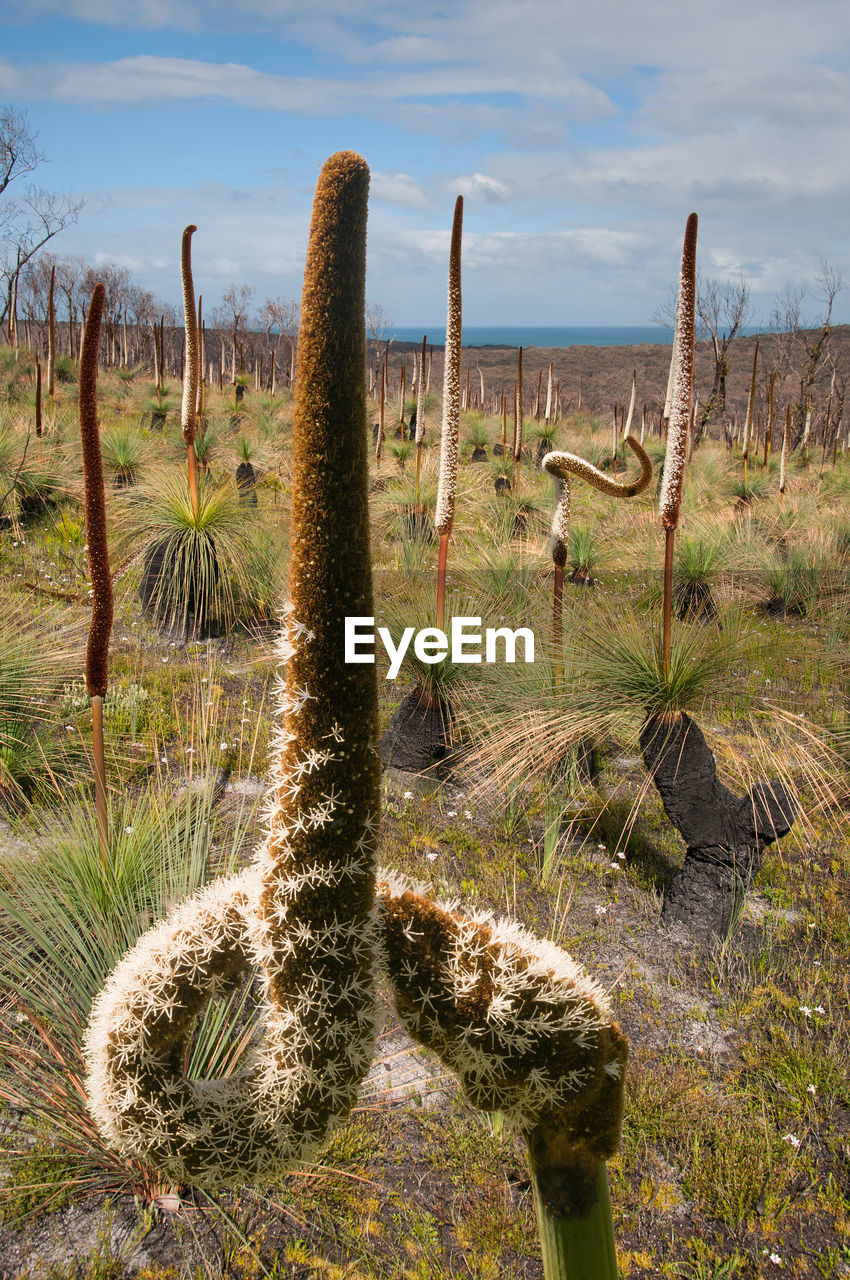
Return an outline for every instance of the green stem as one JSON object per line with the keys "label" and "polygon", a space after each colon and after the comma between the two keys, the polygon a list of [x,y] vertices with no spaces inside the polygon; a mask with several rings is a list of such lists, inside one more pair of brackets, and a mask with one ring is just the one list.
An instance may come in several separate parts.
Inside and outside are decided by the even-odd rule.
{"label": "green stem", "polygon": [[587,1185],[583,1190],[593,1204],[583,1216],[578,1212],[568,1212],[564,1215],[555,1214],[546,1203],[538,1179],[538,1171],[532,1159],[531,1170],[545,1280],[619,1280],[606,1163],[600,1160],[596,1166],[595,1185]]}

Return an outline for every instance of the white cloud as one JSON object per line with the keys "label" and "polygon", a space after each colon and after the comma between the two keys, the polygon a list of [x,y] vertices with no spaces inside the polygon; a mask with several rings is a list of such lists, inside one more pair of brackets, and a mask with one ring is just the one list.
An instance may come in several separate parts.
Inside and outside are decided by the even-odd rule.
{"label": "white cloud", "polygon": [[428,198],[419,182],[407,173],[386,173],[372,170],[370,185],[370,200],[413,210],[420,210],[432,207],[432,201]]}
{"label": "white cloud", "polygon": [[471,201],[482,200],[488,203],[496,204],[504,202],[510,198],[511,190],[508,184],[494,177],[481,173],[476,172],[470,175],[463,175],[449,180],[444,184],[448,190],[458,192]]}

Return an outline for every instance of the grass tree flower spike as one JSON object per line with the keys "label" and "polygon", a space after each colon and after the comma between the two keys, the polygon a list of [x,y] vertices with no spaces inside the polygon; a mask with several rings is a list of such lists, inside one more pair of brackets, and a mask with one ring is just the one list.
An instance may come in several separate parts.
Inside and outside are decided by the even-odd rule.
{"label": "grass tree flower spike", "polygon": [[102,859],[106,857],[108,828],[106,793],[103,721],[103,702],[108,682],[108,656],[113,617],[113,588],[109,563],[103,474],[97,404],[98,353],[105,292],[102,282],[97,282],[92,293],[80,360],[78,396],[84,483],[84,507],[89,574],[92,590],[92,612],[87,645],[85,669],[86,687],[92,702],[95,796],[99,845]]}
{"label": "grass tree flower spike", "polygon": [[664,675],[669,675],[671,636],[673,559],[675,532],[679,519],[687,449],[687,438],[691,415],[691,400],[693,384],[696,294],[696,253],[698,222],[697,213],[691,213],[687,221],[683,249],[672,364],[672,385],[667,443],[659,503],[661,522],[665,532],[664,586],[662,613],[662,642]]}
{"label": "grass tree flower spike", "polygon": [[454,518],[457,489],[462,333],[461,249],[462,241],[463,197],[458,195],[455,206],[450,245],[447,319],[444,366],[443,415],[438,486],[435,514],[435,528],[440,537],[436,613],[436,627],[442,629],[444,620],[445,577],[448,545]]}
{"label": "grass tree flower spike", "polygon": [[200,367],[198,327],[191,262],[191,237],[198,228],[194,225],[188,225],[183,232],[181,251],[181,272],[186,340],[184,380],[181,413],[181,428],[187,451],[188,482],[193,511],[197,513],[198,501],[197,468],[194,448]]}
{"label": "grass tree flower spike", "polygon": [[496,921],[489,913],[466,914],[448,904],[435,904],[399,878],[379,879],[386,961],[399,1015],[410,1036],[436,1053],[458,1077],[471,1104],[487,1111],[501,1110],[510,1129],[525,1136],[529,1148],[547,1280],[571,1280],[572,1276],[614,1280],[617,1271],[604,1161],[617,1151],[622,1117],[627,1042],[612,1019],[606,996],[569,955],[510,921]]}
{"label": "grass tree flower spike", "polygon": [[[212,884],[147,933],[114,971],[93,1010],[86,1041],[90,1109],[108,1140],[158,1168],[172,1182],[214,1187],[263,1181],[313,1154],[336,1122],[346,1117],[372,1058],[377,1024],[375,969],[377,946],[374,855],[380,801],[380,765],[374,749],[378,725],[375,667],[342,663],[345,616],[373,614],[369,546],[365,373],[365,251],[369,171],[362,157],[343,151],[326,162],[317,185],[304,280],[293,435],[293,485],[290,588],[281,653],[286,660],[286,681],[279,694],[285,723],[277,745],[276,771],[267,811],[267,834],[250,869]],[[211,997],[226,995],[258,971],[263,986],[260,1033],[244,1069],[208,1082],[185,1077],[186,1043],[197,1015]]]}
{"label": "grass tree flower spike", "polygon": [[418,515],[421,465],[421,453],[424,436],[424,425],[426,383],[425,372],[427,345],[427,335],[423,335],[417,389],[416,423],[415,434],[416,458],[415,489],[415,507]]}

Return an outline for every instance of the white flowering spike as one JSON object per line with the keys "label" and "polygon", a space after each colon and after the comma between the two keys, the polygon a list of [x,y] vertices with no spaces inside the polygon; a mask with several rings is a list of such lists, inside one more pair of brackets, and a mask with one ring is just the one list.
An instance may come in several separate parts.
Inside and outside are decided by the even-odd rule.
{"label": "white flowering spike", "polygon": [[[213,884],[183,904],[145,935],[114,971],[94,1005],[85,1043],[90,1109],[106,1139],[129,1157],[152,1165],[173,1182],[218,1187],[266,1180],[313,1154],[335,1123],[346,1117],[372,1058],[377,1025],[376,958],[378,949],[374,858],[380,799],[380,765],[373,749],[378,727],[375,668],[341,663],[346,616],[373,614],[368,514],[368,462],[365,409],[365,257],[368,168],[360,157],[345,151],[328,160],[318,182],[304,282],[293,442],[291,601],[285,616],[286,683],[278,698],[284,721],[267,812],[268,830],[251,869]],[[225,996],[256,975],[260,989],[260,1031],[241,1071],[212,1081],[186,1078],[185,1065],[194,1022],[210,998]]]}
{"label": "white flowering spike", "polygon": [[612,1017],[606,995],[566,952],[509,921],[497,921],[490,913],[461,914],[450,904],[435,904],[399,878],[379,872],[378,897],[382,914],[385,957],[399,1015],[410,1036],[436,1053],[458,1077],[470,1102],[483,1110],[501,1110],[511,1128],[531,1139],[541,1160],[563,1143],[595,1159],[605,1159],[616,1151],[619,1142],[627,1044]]}
{"label": "white flowering spike", "polygon": [[685,464],[693,382],[695,321],[697,214],[691,213],[687,221],[683,250],[671,371],[671,386],[668,433],[664,467],[659,502],[659,510],[663,527],[667,529],[675,529],[678,523]]}
{"label": "white flowering spike", "polygon": [[556,567],[562,568],[566,565],[570,528],[571,502],[571,485],[568,474],[564,476],[555,476],[553,513],[550,536],[550,548],[553,561]]}
{"label": "white flowering spike", "polygon": [[463,196],[457,196],[451,235],[446,336],[444,358],[443,414],[438,487],[435,514],[435,529],[440,536],[450,533],[454,519],[457,483],[460,399],[462,332],[461,249],[463,209]]}
{"label": "white flowering spike", "polygon": [[195,437],[198,388],[200,376],[200,358],[197,317],[191,263],[191,237],[198,228],[193,224],[186,227],[183,233],[181,249],[181,273],[184,309],[185,337],[185,364],[181,410],[181,425],[184,443],[188,446],[193,444]]}

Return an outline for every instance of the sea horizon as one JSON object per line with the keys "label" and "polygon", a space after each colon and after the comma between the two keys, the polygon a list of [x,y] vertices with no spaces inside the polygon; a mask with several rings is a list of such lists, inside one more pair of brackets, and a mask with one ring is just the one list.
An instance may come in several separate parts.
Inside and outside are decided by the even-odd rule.
{"label": "sea horizon", "polygon": [[[673,331],[658,325],[634,326],[486,326],[468,325],[463,327],[463,347],[517,347],[562,348],[577,346],[633,346],[643,344],[672,346]],[[445,346],[445,324],[419,328],[396,325],[389,325],[384,336],[398,342],[412,343],[421,342],[423,335],[427,336],[429,346]]]}

